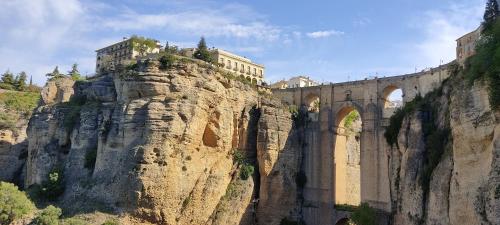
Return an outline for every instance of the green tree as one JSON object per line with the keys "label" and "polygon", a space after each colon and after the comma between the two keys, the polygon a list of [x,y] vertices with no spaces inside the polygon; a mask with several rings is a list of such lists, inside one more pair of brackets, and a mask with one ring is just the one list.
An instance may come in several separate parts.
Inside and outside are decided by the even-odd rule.
{"label": "green tree", "polygon": [[7,71],[3,74],[1,78],[2,82],[3,83],[13,85],[15,84],[15,79],[13,74],[8,70],[9,71]]}
{"label": "green tree", "polygon": [[58,67],[57,65],[52,72],[45,75],[50,79],[55,79],[59,78],[63,76],[64,75],[60,73]]}
{"label": "green tree", "polygon": [[196,50],[194,53],[194,56],[197,60],[198,59],[208,62],[212,62],[212,57],[210,51],[209,51],[204,37],[201,37]]}
{"label": "green tree", "polygon": [[81,75],[78,69],[78,64],[76,63],[75,62],[72,66],[72,67],[71,71],[68,71],[68,75],[71,76],[72,79],[76,81],[84,79],[81,76]]}
{"label": "green tree", "polygon": [[144,56],[149,52],[157,47],[157,41],[153,39],[141,37],[136,35],[133,35],[131,38],[133,49],[137,51],[138,52],[140,56]]}
{"label": "green tree", "polygon": [[0,224],[9,224],[15,220],[19,219],[28,214],[35,209],[34,205],[28,198],[25,193],[21,191],[13,184],[4,182],[0,182]]}
{"label": "green tree", "polygon": [[21,91],[25,91],[27,87],[27,75],[23,70],[16,78],[15,82],[15,86],[16,90]]}
{"label": "green tree", "polygon": [[357,225],[376,225],[376,217],[375,210],[368,205],[367,203],[363,203],[352,213],[351,218],[351,220]]}
{"label": "green tree", "polygon": [[59,208],[49,205],[35,218],[33,223],[36,225],[59,225],[59,218],[62,214],[62,210]]}
{"label": "green tree", "polygon": [[497,0],[488,0],[485,11],[484,16],[484,21],[487,26],[492,24],[496,19],[500,13],[499,8],[499,6]]}

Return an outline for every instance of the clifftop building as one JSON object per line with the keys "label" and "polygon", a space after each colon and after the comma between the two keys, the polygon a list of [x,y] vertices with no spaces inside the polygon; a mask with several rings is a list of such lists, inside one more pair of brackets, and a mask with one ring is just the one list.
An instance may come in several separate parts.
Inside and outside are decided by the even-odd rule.
{"label": "clifftop building", "polygon": [[470,57],[476,53],[475,50],[476,44],[480,37],[482,29],[482,26],[477,29],[463,36],[456,40],[457,42],[456,55],[458,63],[463,64],[464,64],[465,60]]}
{"label": "clifftop building", "polygon": [[264,76],[264,66],[259,64],[254,63],[249,59],[229,52],[221,49],[214,49],[211,50],[214,61],[218,62],[224,70],[235,73],[237,75],[245,78],[253,83],[260,85],[262,84]]}
{"label": "clifftop building", "polygon": [[122,64],[126,62],[134,59],[142,54],[159,53],[161,48],[161,46],[158,41],[151,39],[150,40],[155,42],[156,46],[153,48],[146,47],[142,53],[137,47],[133,44],[136,38],[132,37],[106,47],[96,50],[96,74],[104,69],[110,69],[119,64]]}
{"label": "clifftop building", "polygon": [[320,84],[306,76],[295,76],[297,77],[293,77],[286,81],[287,80],[282,80],[272,84],[270,86],[271,89],[283,89],[290,88],[307,87],[316,86]]}

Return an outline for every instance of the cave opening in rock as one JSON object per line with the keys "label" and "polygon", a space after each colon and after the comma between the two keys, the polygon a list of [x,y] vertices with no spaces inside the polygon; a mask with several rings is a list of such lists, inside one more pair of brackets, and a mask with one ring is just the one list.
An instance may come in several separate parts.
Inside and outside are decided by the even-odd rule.
{"label": "cave opening in rock", "polygon": [[337,126],[334,150],[334,180],[335,188],[334,197],[336,205],[351,205],[355,206],[359,205],[361,200],[360,181],[360,154],[361,140],[362,122],[360,113],[353,107],[346,107],[339,112],[337,116]]}

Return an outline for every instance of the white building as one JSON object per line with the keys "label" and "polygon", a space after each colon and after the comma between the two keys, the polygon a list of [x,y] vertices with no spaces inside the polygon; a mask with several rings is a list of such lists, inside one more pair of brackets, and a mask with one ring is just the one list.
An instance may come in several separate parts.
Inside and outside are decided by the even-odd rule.
{"label": "white building", "polygon": [[306,76],[297,76],[289,79],[290,80],[285,80],[279,81],[270,85],[271,88],[274,89],[297,88],[300,87],[306,87],[317,86],[320,84]]}
{"label": "white building", "polygon": [[[139,56],[146,54],[159,53],[161,48],[161,46],[157,40],[140,37],[133,36],[130,38],[124,38],[124,40],[106,47],[96,50],[96,73],[99,73],[101,70],[110,69],[119,64],[124,64],[134,59]],[[155,47],[151,47],[145,46],[142,48],[135,43],[146,40],[155,43]]]}

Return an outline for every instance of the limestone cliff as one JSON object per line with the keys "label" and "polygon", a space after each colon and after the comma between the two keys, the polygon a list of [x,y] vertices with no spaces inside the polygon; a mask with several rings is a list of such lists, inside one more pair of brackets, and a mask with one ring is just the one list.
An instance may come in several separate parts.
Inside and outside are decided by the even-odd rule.
{"label": "limestone cliff", "polygon": [[[251,224],[259,217],[254,210],[260,196],[259,209],[272,209],[282,217],[288,216],[295,203],[295,195],[293,188],[295,183],[297,154],[283,149],[292,126],[290,115],[279,102],[262,106],[262,96],[250,86],[234,80],[213,66],[200,62],[181,60],[168,69],[160,70],[158,60],[141,61],[132,69],[119,68],[114,72],[92,78],[87,81],[62,85],[50,84],[46,87],[60,92],[48,91],[42,95],[44,104],[37,108],[30,122],[28,133],[29,140],[26,185],[41,184],[55,168],[63,172],[65,192],[57,201],[68,212],[77,213],[104,208],[119,213],[129,213],[145,222],[164,224]],[[234,160],[235,151],[243,152],[246,163],[258,166],[257,180],[242,180],[238,174],[242,165]],[[270,217],[271,210],[259,210],[264,219]],[[262,219],[262,224],[276,224],[276,220]],[[261,183],[260,193],[255,187]]]}
{"label": "limestone cliff", "polygon": [[402,123],[398,138],[397,146],[393,146],[390,152],[391,182],[391,189],[393,205],[393,224],[451,224],[455,225],[464,224],[500,224],[500,181],[499,177],[500,167],[499,161],[500,141],[500,114],[491,110],[488,100],[487,88],[483,84],[477,83],[471,87],[466,84],[462,76],[456,74],[444,83],[442,88],[432,93],[420,102],[421,106],[407,114]]}

